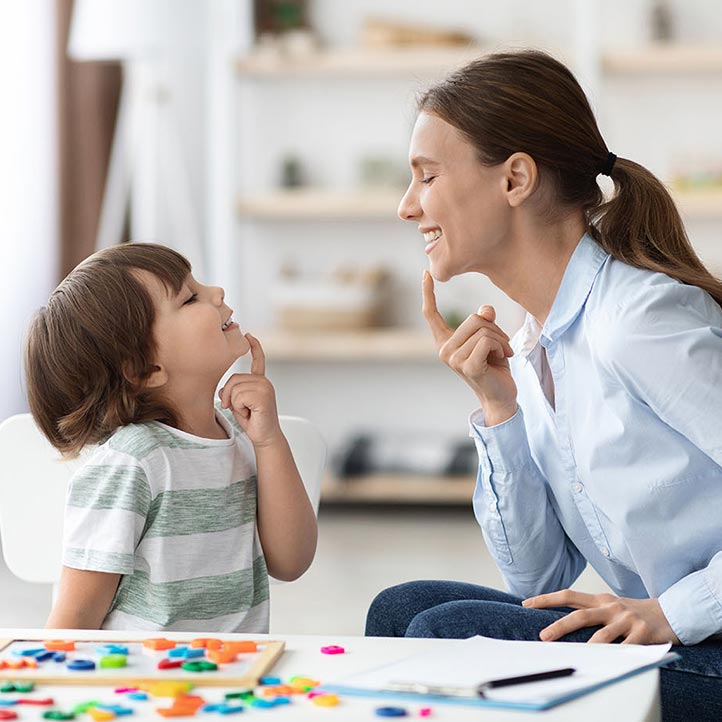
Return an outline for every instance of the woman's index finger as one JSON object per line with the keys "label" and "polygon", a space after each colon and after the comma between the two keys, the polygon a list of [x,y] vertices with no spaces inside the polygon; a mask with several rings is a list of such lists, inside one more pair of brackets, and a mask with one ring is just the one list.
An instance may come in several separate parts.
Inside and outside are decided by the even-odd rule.
{"label": "woman's index finger", "polygon": [[422,312],[433,334],[437,346],[439,346],[447,340],[452,335],[453,331],[446,323],[438,309],[435,296],[433,278],[429,272],[425,270],[422,282],[422,295],[423,301],[422,308]]}

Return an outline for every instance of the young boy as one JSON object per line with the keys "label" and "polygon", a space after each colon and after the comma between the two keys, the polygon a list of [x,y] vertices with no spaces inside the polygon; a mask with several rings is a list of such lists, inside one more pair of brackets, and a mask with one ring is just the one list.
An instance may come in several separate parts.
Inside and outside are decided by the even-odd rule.
{"label": "young boy", "polygon": [[[82,263],[61,283],[31,322],[26,349],[27,392],[33,417],[52,444],[67,456],[77,455],[85,446],[99,444],[70,482],[66,506],[63,566],[58,595],[47,627],[232,632],[267,632],[269,608],[268,574],[282,580],[295,580],[309,567],[315,553],[317,529],[315,516],[279,423],[273,387],[265,375],[265,356],[258,340],[240,330],[220,288],[202,285],[193,276],[187,259],[161,245],[132,243],[101,250]],[[251,373],[231,375],[214,404],[216,386],[230,365],[251,351]]]}

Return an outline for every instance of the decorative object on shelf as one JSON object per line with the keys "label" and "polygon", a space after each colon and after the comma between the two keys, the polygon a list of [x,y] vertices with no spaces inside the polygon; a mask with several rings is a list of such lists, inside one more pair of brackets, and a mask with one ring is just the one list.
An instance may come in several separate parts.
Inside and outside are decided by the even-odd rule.
{"label": "decorative object on shelf", "polygon": [[361,45],[366,48],[373,49],[380,49],[397,47],[464,46],[476,43],[476,38],[466,32],[440,28],[435,26],[404,23],[376,18],[366,18],[361,31]]}
{"label": "decorative object on shelf", "polygon": [[339,268],[332,273],[319,276],[303,276],[290,266],[282,268],[280,278],[272,289],[271,298],[276,314],[278,325],[282,328],[295,331],[299,330],[334,331],[369,328],[380,325],[384,297],[388,285],[389,275],[385,268],[379,267],[363,269]]}
{"label": "decorative object on shelf", "polygon": [[351,438],[339,453],[336,463],[338,478],[362,477],[371,474],[401,474],[416,477],[422,476],[449,477],[474,474],[479,460],[473,442],[468,438],[444,438],[434,433],[422,434],[387,433],[359,434]]}
{"label": "decorative object on shelf", "polygon": [[308,21],[307,0],[254,0],[254,17],[256,40],[254,55],[259,58],[279,61],[283,59],[304,57],[316,53],[319,48],[319,40]]}
{"label": "decorative object on shelf", "polygon": [[279,184],[281,188],[290,189],[298,188],[304,186],[306,183],[305,175],[301,160],[296,156],[292,154],[287,154],[282,160],[280,180]]}
{"label": "decorative object on shelf", "polygon": [[360,184],[365,190],[388,189],[404,189],[409,179],[409,173],[407,165],[390,156],[368,154],[361,157],[359,161],[359,176]]}
{"label": "decorative object on shelf", "polygon": [[716,162],[710,162],[697,165],[693,168],[675,174],[672,183],[673,187],[679,191],[684,192],[707,191],[722,191],[722,158]]}
{"label": "decorative object on shelf", "polygon": [[654,0],[651,7],[650,20],[651,40],[655,43],[669,43],[674,40],[674,21],[669,2],[666,0]]}
{"label": "decorative object on shelf", "polygon": [[266,34],[278,34],[309,27],[308,16],[307,0],[254,0],[254,21],[256,38]]}

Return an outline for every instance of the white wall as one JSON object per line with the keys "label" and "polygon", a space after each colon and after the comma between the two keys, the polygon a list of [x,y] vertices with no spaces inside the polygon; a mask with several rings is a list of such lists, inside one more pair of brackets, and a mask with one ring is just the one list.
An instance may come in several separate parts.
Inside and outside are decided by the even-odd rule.
{"label": "white wall", "polygon": [[0,267],[3,276],[0,285],[0,420],[26,407],[21,379],[21,347],[26,327],[33,310],[44,302],[56,282],[58,234],[58,191],[56,158],[57,118],[54,56],[55,49],[54,18],[55,3],[51,0],[25,0],[21,3],[0,3],[0,85],[2,89],[3,107],[0,119]]}

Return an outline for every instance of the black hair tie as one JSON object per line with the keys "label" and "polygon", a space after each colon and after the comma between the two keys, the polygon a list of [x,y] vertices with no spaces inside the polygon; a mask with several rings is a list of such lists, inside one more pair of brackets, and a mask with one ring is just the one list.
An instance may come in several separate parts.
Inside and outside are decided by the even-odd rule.
{"label": "black hair tie", "polygon": [[602,175],[611,176],[612,171],[616,161],[617,157],[613,152],[609,152],[603,167],[600,172]]}

